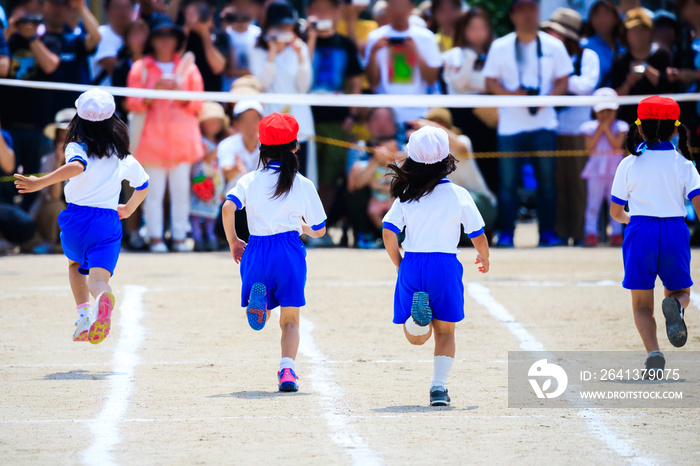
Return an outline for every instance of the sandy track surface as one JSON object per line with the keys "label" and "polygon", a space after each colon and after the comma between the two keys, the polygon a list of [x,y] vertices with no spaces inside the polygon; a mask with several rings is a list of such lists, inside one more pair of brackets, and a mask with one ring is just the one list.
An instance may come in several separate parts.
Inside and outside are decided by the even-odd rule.
{"label": "sandy track surface", "polygon": [[[507,351],[521,349],[518,338],[467,292],[466,320],[457,326],[457,356],[449,387],[453,402],[449,409],[426,406],[432,369],[432,341],[420,348],[407,344],[400,327],[391,324],[395,271],[384,251],[309,250],[308,305],[302,311],[302,344],[298,361],[301,389],[298,394],[281,394],[275,391],[280,332],[273,319],[261,333],[250,330],[240,305],[240,279],[237,266],[226,253],[166,255],[123,254],[113,283],[118,306],[109,338],[98,346],[71,341],[75,316],[63,257],[17,256],[0,259],[0,463],[5,464],[314,464],[539,464],[584,463],[697,464],[700,460],[697,409],[621,409],[617,410],[519,409],[507,408]],[[560,248],[549,250],[527,248],[492,252],[492,272],[482,277],[472,265],[474,252],[467,249],[459,255],[465,266],[465,282],[482,286],[547,350],[634,350],[645,356],[632,320],[628,293],[617,284],[622,278],[621,250]],[[700,349],[700,329],[696,307],[687,311],[690,341],[682,351]],[[661,350],[673,354],[660,325]]]}

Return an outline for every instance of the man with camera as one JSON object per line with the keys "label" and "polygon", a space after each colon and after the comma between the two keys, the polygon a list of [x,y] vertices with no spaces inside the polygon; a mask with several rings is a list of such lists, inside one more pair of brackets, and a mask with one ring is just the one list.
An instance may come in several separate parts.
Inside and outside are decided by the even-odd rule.
{"label": "man with camera", "polygon": [[243,2],[240,1],[235,4],[229,4],[222,11],[220,15],[221,26],[228,36],[229,40],[230,57],[227,64],[227,68],[224,80],[224,91],[230,90],[234,81],[238,78],[250,74],[250,54],[256,43],[261,33],[260,27],[253,23],[254,20],[252,2],[247,1]]}
{"label": "man with camera", "polygon": [[184,17],[184,30],[187,37],[186,50],[193,52],[196,64],[202,76],[205,91],[218,92],[223,90],[223,76],[227,62],[226,58],[229,54],[229,42],[227,34],[216,30],[213,18],[214,11],[206,0],[193,0],[186,4],[183,11]]}
{"label": "man with camera", "polygon": [[119,60],[118,55],[123,46],[124,40],[127,30],[133,21],[133,17],[135,8],[135,0],[105,0],[104,5],[107,24],[102,25],[98,28],[101,37],[100,41],[95,52],[90,58],[90,62],[92,79],[92,83],[96,85],[111,85],[111,75]]}
{"label": "man with camera", "polygon": [[[442,62],[441,56],[433,33],[428,29],[411,25],[409,21],[413,8],[412,0],[388,0],[386,14],[390,23],[371,32],[368,37],[365,55],[366,73],[371,87],[377,94],[409,94],[416,95],[427,94],[429,89],[437,80]],[[402,124],[426,115],[427,108],[396,108],[397,123]]]}
{"label": "man with camera", "polygon": [[[522,96],[529,95],[562,95],[567,92],[569,75],[573,72],[572,62],[562,42],[543,32],[539,32],[539,5],[536,0],[513,0],[510,9],[510,18],[515,28],[515,32],[493,41],[484,68],[487,92],[496,95]],[[554,107],[499,107],[498,144],[500,152],[556,151],[557,116]],[[513,247],[513,239],[519,204],[517,194],[520,178],[520,171],[525,158],[503,154],[499,161],[499,232],[497,247]],[[554,230],[555,223],[556,195],[554,174],[555,166],[554,158],[533,156],[531,160],[537,180],[537,209],[539,224],[540,246],[555,246],[561,244]]]}

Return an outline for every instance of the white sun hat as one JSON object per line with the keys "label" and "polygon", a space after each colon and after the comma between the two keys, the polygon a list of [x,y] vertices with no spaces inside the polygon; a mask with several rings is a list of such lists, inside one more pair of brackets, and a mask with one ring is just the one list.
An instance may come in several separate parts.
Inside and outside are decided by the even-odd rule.
{"label": "white sun hat", "polygon": [[115,111],[115,102],[112,95],[100,89],[94,88],[80,95],[75,103],[77,109],[77,113],[79,117],[85,120],[95,122],[103,121],[111,118]]}
{"label": "white sun hat", "polygon": [[[617,110],[619,107],[619,103],[612,101],[610,102],[605,102],[597,103],[593,105],[593,111],[596,112],[607,109],[612,110]],[[596,90],[592,95],[598,97],[605,97],[614,98],[619,97],[617,93],[614,89],[605,87]]]}
{"label": "white sun hat", "polygon": [[233,116],[237,117],[243,113],[248,110],[256,110],[262,117],[264,113],[262,104],[260,102],[253,100],[243,100],[236,103],[233,110]]}
{"label": "white sun hat", "polygon": [[408,157],[417,162],[427,164],[434,164],[439,162],[446,158],[449,154],[449,140],[447,132],[444,129],[431,126],[424,126],[410,135],[407,147]]}

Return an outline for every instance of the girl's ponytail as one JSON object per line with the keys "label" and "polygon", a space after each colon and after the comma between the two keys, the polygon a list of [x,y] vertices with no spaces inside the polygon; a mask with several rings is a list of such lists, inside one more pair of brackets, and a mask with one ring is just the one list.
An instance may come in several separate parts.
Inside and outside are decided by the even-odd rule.
{"label": "girl's ponytail", "polygon": [[295,152],[299,147],[297,139],[289,143],[280,145],[270,145],[260,144],[260,163],[267,167],[270,162],[275,161],[280,162],[280,167],[276,170],[279,174],[273,199],[279,198],[285,196],[292,188],[295,177],[299,169],[299,162]]}
{"label": "girl's ponytail", "polygon": [[694,161],[694,157],[690,151],[688,143],[688,129],[682,124],[678,126],[679,139],[678,150],[687,160]]}
{"label": "girl's ponytail", "polygon": [[637,151],[636,149],[642,138],[639,132],[636,124],[631,125],[627,134],[626,143],[626,148],[629,153],[633,155],[637,156],[641,155],[641,151]]}

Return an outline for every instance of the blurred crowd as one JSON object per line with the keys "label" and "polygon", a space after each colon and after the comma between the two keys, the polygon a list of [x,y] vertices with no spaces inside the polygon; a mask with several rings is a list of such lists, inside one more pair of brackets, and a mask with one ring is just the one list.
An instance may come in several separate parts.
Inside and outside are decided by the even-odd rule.
{"label": "blurred crowd", "polygon": [[[302,173],[316,184],[335,233],[309,242],[309,246],[381,247],[380,222],[392,203],[386,165],[402,159],[409,134],[427,124],[447,130],[452,151],[460,162],[450,179],[472,192],[495,246],[512,247],[517,222],[537,219],[541,246],[621,244],[622,226],[607,218],[605,205],[616,166],[623,157],[624,135],[635,118],[635,107],[603,104],[592,107],[548,108],[353,108],[259,103],[260,93],[323,94],[331,101],[336,94],[388,94],[597,95],[606,96],[696,92],[700,78],[700,0],[678,0],[672,11],[651,11],[628,1],[623,12],[610,0],[598,0],[585,12],[560,7],[545,19],[536,0],[504,0],[513,32],[496,38],[488,10],[457,0],[309,0],[291,3],[284,0],[232,0],[224,4],[198,0],[105,0],[103,5],[86,4],[83,0],[18,0],[0,12],[0,77],[18,80],[103,85],[149,89],[232,92],[246,98],[234,103],[162,100],[132,97],[118,99],[118,113],[130,126],[132,152],[150,174],[150,191],[142,210],[125,223],[125,247],[156,252],[220,249],[222,237],[220,207],[225,194],[243,174],[258,167],[257,122],[272,111],[292,113],[300,123],[299,156]],[[60,252],[58,214],[65,206],[60,185],[35,195],[18,196],[7,176],[15,172],[45,173],[65,163],[63,148],[66,127],[73,117],[76,93],[3,86],[0,93],[0,249],[42,253]],[[700,127],[696,102],[682,104],[682,119],[695,142]],[[532,151],[575,151],[576,157],[538,157]],[[499,151],[500,157],[476,158],[471,154]],[[245,239],[245,214],[236,219]]]}

